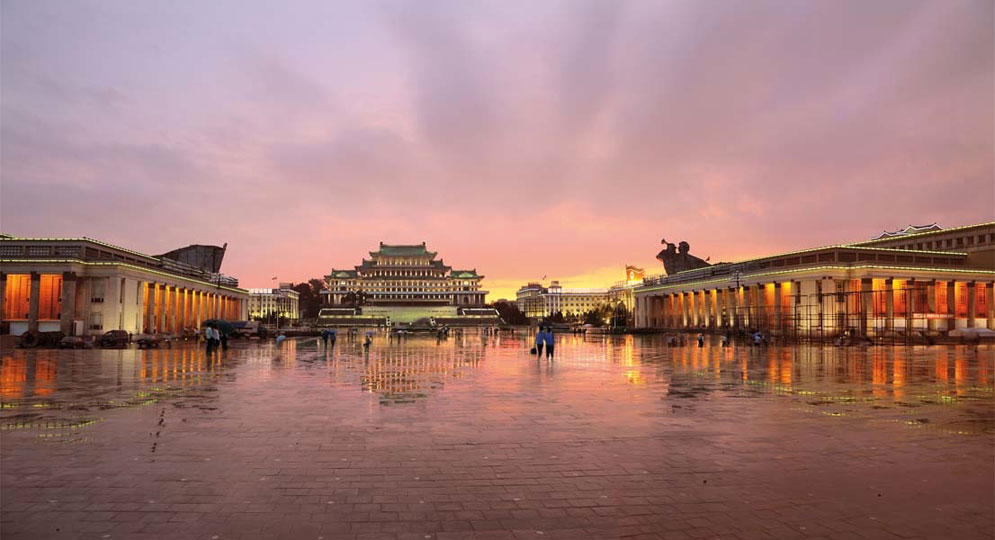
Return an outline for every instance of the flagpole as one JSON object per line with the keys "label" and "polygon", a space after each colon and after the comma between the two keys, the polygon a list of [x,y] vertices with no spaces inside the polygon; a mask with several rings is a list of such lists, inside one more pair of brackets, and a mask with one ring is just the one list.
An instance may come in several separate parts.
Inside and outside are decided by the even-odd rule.
{"label": "flagpole", "polygon": [[[275,290],[271,288],[271,291],[274,291],[274,302],[276,306],[276,333],[279,334],[279,326],[280,320],[279,322],[280,314],[279,307],[280,307],[278,295],[277,295]],[[274,276],[271,281],[276,281],[278,278],[278,276]]]}

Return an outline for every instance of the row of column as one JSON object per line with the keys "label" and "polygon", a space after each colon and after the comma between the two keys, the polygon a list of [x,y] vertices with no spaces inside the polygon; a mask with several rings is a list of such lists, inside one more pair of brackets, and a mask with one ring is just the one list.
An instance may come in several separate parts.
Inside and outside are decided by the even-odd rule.
{"label": "row of column", "polygon": [[[739,288],[728,288],[678,292],[659,295],[637,297],[637,326],[672,328],[727,327],[736,328],[754,327],[759,328],[784,328],[791,324],[792,303],[797,303],[797,297],[790,292],[798,288],[789,282],[764,285],[752,285]],[[768,295],[766,289],[772,289],[772,295]]]}
{"label": "row of column", "polygon": [[[210,319],[236,320],[241,318],[242,300],[221,293],[199,290],[153,282],[139,282],[142,290],[142,331],[177,332],[187,327],[199,328],[202,321]],[[99,310],[106,322],[104,330],[122,328],[123,291],[120,286],[123,279],[114,276],[89,279],[106,279],[108,283],[102,303],[91,305],[83,298],[84,311]],[[77,293],[79,278],[75,272],[62,272],[59,311],[60,330],[67,335],[73,333],[73,322],[77,317]],[[30,272],[27,321],[29,331],[37,331],[39,327],[39,304],[41,289],[41,272]],[[0,273],[0,316],[5,313],[7,281],[7,273]],[[78,315],[86,321],[92,314],[85,312]]]}
{"label": "row of column", "polygon": [[146,283],[143,324],[143,329],[147,332],[165,332],[174,333],[186,328],[198,329],[203,321],[211,319],[237,320],[241,313],[241,300],[218,293],[185,288],[156,282]]}
{"label": "row of column", "polygon": [[[875,329],[892,330],[901,327],[946,331],[956,329],[958,319],[969,328],[984,327],[995,329],[995,302],[992,283],[959,282],[966,299],[958,314],[955,291],[958,285],[952,282],[883,279],[883,288],[875,289],[874,279],[866,278],[859,280],[839,280],[827,279],[765,284],[640,296],[636,298],[636,323],[638,327],[657,328],[684,328],[721,327],[784,330],[797,326],[801,330],[828,330],[854,329],[866,332]],[[984,308],[978,308],[979,288],[983,288]],[[901,287],[896,289],[895,281],[901,282]],[[903,295],[896,303],[896,294]]]}

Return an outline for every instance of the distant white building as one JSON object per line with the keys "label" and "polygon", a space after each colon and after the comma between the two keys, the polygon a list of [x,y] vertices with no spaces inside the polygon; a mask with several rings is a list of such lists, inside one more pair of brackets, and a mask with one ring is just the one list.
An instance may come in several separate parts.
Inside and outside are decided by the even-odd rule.
{"label": "distant white building", "polygon": [[281,283],[279,288],[249,288],[248,313],[250,319],[264,319],[277,316],[287,319],[296,320],[300,318],[299,301],[299,293],[291,289],[289,283]]}
{"label": "distant white building", "polygon": [[538,283],[529,283],[518,290],[516,296],[516,302],[519,308],[527,317],[538,318],[547,317],[559,312],[565,316],[580,315],[609,303],[609,288],[562,288],[558,281],[552,281],[549,287],[545,287]]}

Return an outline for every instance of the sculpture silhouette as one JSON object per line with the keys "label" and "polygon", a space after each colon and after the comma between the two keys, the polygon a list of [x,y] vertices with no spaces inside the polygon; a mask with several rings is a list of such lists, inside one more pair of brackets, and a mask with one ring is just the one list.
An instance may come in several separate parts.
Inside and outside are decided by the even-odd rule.
{"label": "sculpture silhouette", "polygon": [[682,271],[691,270],[711,266],[708,262],[699,258],[689,254],[689,244],[685,241],[679,242],[679,247],[662,239],[661,243],[667,247],[655,257],[664,264],[665,270],[668,275],[672,275]]}

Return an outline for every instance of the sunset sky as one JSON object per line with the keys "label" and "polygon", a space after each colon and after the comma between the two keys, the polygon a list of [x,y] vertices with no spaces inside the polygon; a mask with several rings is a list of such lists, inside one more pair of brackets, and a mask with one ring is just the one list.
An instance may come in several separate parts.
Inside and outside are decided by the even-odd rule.
{"label": "sunset sky", "polygon": [[3,0],[0,76],[0,230],[22,236],[88,236],[154,255],[190,243],[230,244],[223,270],[249,288],[302,280],[355,264],[379,243],[426,243],[450,265],[478,269],[493,301],[544,275],[570,286],[604,286],[621,279],[626,262],[659,274],[660,239],[690,242],[694,254],[713,262],[856,240],[913,223],[952,226],[995,220],[995,12],[992,1],[822,1],[440,2],[67,1]]}

